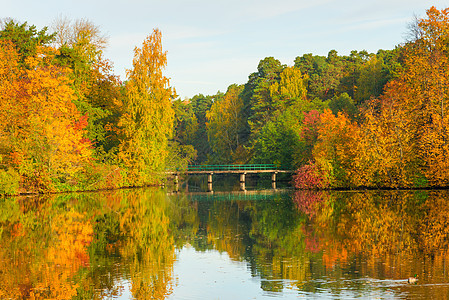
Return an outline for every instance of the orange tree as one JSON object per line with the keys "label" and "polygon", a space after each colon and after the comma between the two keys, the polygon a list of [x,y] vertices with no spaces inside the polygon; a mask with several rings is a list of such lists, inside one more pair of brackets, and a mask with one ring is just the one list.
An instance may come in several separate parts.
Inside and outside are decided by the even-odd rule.
{"label": "orange tree", "polygon": [[427,18],[419,19],[414,25],[414,39],[403,47],[403,68],[398,78],[386,85],[385,93],[380,98],[379,104],[366,112],[365,116],[364,129],[371,142],[371,152],[378,153],[371,156],[373,164],[383,166],[383,182],[390,186],[420,186],[424,185],[439,186],[447,186],[449,182],[449,177],[447,172],[449,148],[449,119],[446,109],[449,92],[449,59],[448,55],[449,15],[449,9],[439,10],[432,6],[427,12]]}
{"label": "orange tree", "polygon": [[45,190],[52,189],[52,180],[70,180],[83,166],[91,156],[91,145],[89,141],[83,138],[83,131],[86,125],[86,121],[76,108],[73,102],[75,98],[68,75],[71,70],[54,65],[54,50],[48,47],[38,47],[34,56],[25,57],[26,67],[21,67],[19,55],[11,42],[3,41],[0,45],[0,54],[2,62],[0,66],[0,73],[3,79],[0,85],[1,94],[0,108],[2,116],[0,123],[2,146],[2,155],[6,164],[16,169],[22,177],[22,185],[25,189],[38,190]]}

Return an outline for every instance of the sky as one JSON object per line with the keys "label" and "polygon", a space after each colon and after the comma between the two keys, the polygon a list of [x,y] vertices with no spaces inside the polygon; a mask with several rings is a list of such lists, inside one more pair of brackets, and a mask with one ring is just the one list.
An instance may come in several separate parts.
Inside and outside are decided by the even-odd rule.
{"label": "sky", "polygon": [[296,57],[309,53],[326,56],[333,48],[341,55],[348,55],[351,50],[364,50],[375,53],[380,49],[392,49],[406,40],[409,24],[417,17],[424,17],[426,12],[432,5],[440,9],[449,7],[449,1],[405,0],[238,0],[218,1],[214,0],[61,0],[0,0],[0,18],[8,18],[34,25],[39,29],[52,24],[57,18],[86,19],[100,27],[102,33],[110,38],[104,56],[114,64],[114,73],[125,81],[125,70],[132,68],[133,51],[135,47],[141,47],[143,41],[156,27],[162,31],[163,50],[167,51],[167,66],[164,73],[181,98],[189,98],[197,94],[210,95],[226,91],[229,85],[246,83],[250,74],[256,72],[259,61],[266,57],[272,56],[289,66],[293,65]]}

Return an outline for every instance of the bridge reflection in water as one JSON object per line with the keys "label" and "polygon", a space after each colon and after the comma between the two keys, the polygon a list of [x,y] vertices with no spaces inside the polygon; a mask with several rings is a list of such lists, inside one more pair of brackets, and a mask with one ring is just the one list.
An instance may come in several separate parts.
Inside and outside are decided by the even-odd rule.
{"label": "bridge reflection in water", "polygon": [[[208,186],[207,191],[212,194],[213,190],[213,174],[240,174],[240,191],[246,191],[246,175],[251,174],[271,173],[272,188],[276,191],[276,175],[279,173],[295,173],[291,170],[280,169],[273,164],[249,164],[247,165],[189,165],[187,171],[182,172],[188,176],[199,175],[207,175],[207,180]],[[175,190],[178,190],[179,177],[180,173],[176,172],[171,172],[174,176]]]}
{"label": "bridge reflection in water", "polygon": [[[216,192],[213,193],[209,192],[187,192],[183,194],[188,197],[196,200],[205,201],[213,200],[216,201],[226,201],[233,200],[256,201],[273,200],[277,194],[283,194],[291,189],[279,189],[275,190],[269,189],[267,190],[260,190],[246,191]],[[176,194],[176,192],[170,193],[168,194],[171,195]]]}

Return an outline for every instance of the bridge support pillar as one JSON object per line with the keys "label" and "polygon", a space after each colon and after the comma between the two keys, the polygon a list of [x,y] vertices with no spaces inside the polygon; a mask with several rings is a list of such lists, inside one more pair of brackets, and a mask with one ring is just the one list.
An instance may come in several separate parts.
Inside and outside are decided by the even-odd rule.
{"label": "bridge support pillar", "polygon": [[174,179],[174,191],[177,192],[179,191],[179,175],[177,174],[175,174]]}
{"label": "bridge support pillar", "polygon": [[275,189],[276,189],[276,178],[277,172],[274,172],[272,175],[272,188]]}
{"label": "bridge support pillar", "polygon": [[242,191],[246,191],[245,183],[246,171],[245,173],[241,173],[240,176],[240,190]]}
{"label": "bridge support pillar", "polygon": [[209,173],[208,176],[208,192],[213,192],[212,181],[212,177],[213,173]]}

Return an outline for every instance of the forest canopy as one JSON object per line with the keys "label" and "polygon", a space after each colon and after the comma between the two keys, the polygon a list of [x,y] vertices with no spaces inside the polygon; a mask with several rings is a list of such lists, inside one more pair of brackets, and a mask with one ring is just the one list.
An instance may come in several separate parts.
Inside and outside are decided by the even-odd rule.
{"label": "forest canopy", "polygon": [[425,17],[411,22],[409,40],[389,50],[379,50],[375,53],[353,50],[347,56],[330,49],[327,56],[301,54],[288,66],[273,57],[263,58],[245,84],[231,84],[226,91],[211,95],[199,95],[181,100],[163,72],[167,62],[167,54],[162,47],[162,34],[157,28],[134,50],[131,68],[124,81],[113,73],[112,63],[103,56],[108,41],[96,25],[85,19],[76,20],[58,19],[51,28],[37,29],[34,25],[4,19],[0,32],[0,194],[102,189],[162,183],[166,171],[184,171],[188,164],[224,164],[269,163],[283,169],[296,170],[295,185],[299,188],[348,188],[367,187],[386,188],[447,187],[449,183],[448,164],[449,138],[447,104],[449,89],[449,10],[430,7]]}

